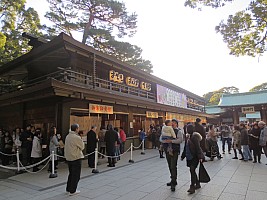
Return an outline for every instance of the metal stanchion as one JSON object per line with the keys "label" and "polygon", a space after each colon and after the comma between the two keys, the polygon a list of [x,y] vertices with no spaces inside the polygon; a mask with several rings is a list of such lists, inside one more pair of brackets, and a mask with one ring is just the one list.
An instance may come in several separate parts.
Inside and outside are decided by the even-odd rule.
{"label": "metal stanchion", "polygon": [[98,156],[98,148],[99,147],[95,148],[95,164],[94,162],[95,165],[93,171],[92,169],[92,173],[99,173],[98,168],[97,170]]}
{"label": "metal stanchion", "polygon": [[19,154],[19,150],[16,151],[17,165],[17,169],[16,174],[21,174],[22,172],[20,169],[20,163]]}
{"label": "metal stanchion", "polygon": [[131,156],[129,162],[130,163],[134,163],[133,156],[133,143],[131,143],[131,153],[130,151]]}
{"label": "metal stanchion", "polygon": [[144,155],[145,153],[144,149],[145,147],[145,140],[143,138],[142,143],[142,149],[141,154]]}
{"label": "metal stanchion", "polygon": [[55,172],[55,155],[53,150],[52,152],[52,170],[51,168],[52,171],[49,177],[50,178],[56,178],[57,176],[57,174]]}

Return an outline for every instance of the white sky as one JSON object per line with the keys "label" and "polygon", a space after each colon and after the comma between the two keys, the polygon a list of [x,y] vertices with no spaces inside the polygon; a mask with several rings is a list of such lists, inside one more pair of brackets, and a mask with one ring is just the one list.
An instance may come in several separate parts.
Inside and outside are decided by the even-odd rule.
{"label": "white sky", "polygon": [[[184,7],[184,0],[167,0],[163,1],[157,0],[124,0],[127,10],[138,13],[138,30],[136,35],[132,38],[125,38],[124,40],[139,46],[143,49],[143,57],[151,61],[154,67],[154,75],[159,77],[201,96],[205,93],[219,89],[225,86],[235,86],[239,88],[241,92],[245,92],[255,86],[267,81],[267,55],[255,58],[249,57],[240,57],[230,56],[227,46],[222,40],[222,36],[215,33],[215,27],[223,18],[227,18],[229,14],[233,14],[241,9],[245,8],[251,0],[237,0],[233,3],[223,8],[217,9],[204,8],[202,12]],[[28,5],[35,8],[38,12],[41,18],[42,23],[48,22],[42,17],[48,8],[45,0],[28,0]],[[81,37],[76,39],[81,41]]]}

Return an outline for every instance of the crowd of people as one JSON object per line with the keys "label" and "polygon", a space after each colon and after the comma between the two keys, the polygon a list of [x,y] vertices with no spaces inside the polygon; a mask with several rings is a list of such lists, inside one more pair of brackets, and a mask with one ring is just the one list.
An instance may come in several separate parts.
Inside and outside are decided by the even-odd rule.
{"label": "crowd of people", "polygon": [[[8,130],[0,129],[0,160],[4,166],[11,164],[15,164],[17,161],[16,154],[18,151],[20,160],[23,166],[26,166],[32,164],[38,163],[41,159],[46,157],[50,155],[54,150],[54,153],[63,156],[64,154],[64,143],[61,135],[57,131],[55,126],[51,127],[49,134],[49,139],[43,137],[41,128],[36,128],[29,124],[24,130],[18,127],[14,129],[11,134]],[[59,157],[55,156],[55,168],[57,169],[58,162],[58,158]],[[49,166],[48,171],[52,172],[52,163],[50,162]],[[39,170],[38,166],[33,167],[33,173]]]}

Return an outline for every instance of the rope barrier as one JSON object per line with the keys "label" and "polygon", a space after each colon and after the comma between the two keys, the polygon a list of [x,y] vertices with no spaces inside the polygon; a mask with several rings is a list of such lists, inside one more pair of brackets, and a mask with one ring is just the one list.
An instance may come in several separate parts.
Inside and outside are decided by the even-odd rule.
{"label": "rope barrier", "polygon": [[0,151],[0,155],[1,154],[5,156],[16,156],[16,154],[7,154]]}
{"label": "rope barrier", "polygon": [[133,146],[134,149],[139,149],[142,145],[144,141],[142,141],[138,147]]}
{"label": "rope barrier", "polygon": [[131,147],[127,149],[124,153],[117,156],[108,156],[99,152],[98,153],[98,154],[107,158],[117,158],[124,155],[125,154],[132,149],[131,148]]}
{"label": "rope barrier", "polygon": [[17,167],[10,167],[2,165],[0,165],[0,168],[2,168],[10,170],[17,170]]}
{"label": "rope barrier", "polygon": [[48,166],[46,165],[48,165],[50,160],[48,160],[44,166],[39,170],[35,172],[34,172],[27,170],[27,167],[26,169],[27,165],[26,167],[23,166],[21,162],[19,162],[22,167],[23,170],[23,167],[25,171],[29,173],[35,174],[40,172],[41,171],[46,167]]}
{"label": "rope barrier", "polygon": [[37,163],[27,166],[23,166],[21,162],[20,163],[21,168],[20,169],[24,170],[32,168],[39,165],[47,160],[49,160],[51,156],[52,155],[49,156],[41,161],[40,161]]}

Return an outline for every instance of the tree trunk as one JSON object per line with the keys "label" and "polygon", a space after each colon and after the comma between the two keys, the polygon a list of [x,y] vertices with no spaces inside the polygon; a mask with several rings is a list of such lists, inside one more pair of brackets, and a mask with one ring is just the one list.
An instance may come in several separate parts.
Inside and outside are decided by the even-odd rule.
{"label": "tree trunk", "polygon": [[92,21],[93,23],[94,16],[95,15],[91,14],[88,22],[86,25],[86,27],[84,29],[83,38],[82,43],[85,44],[87,39],[89,35],[89,31],[91,27]]}

